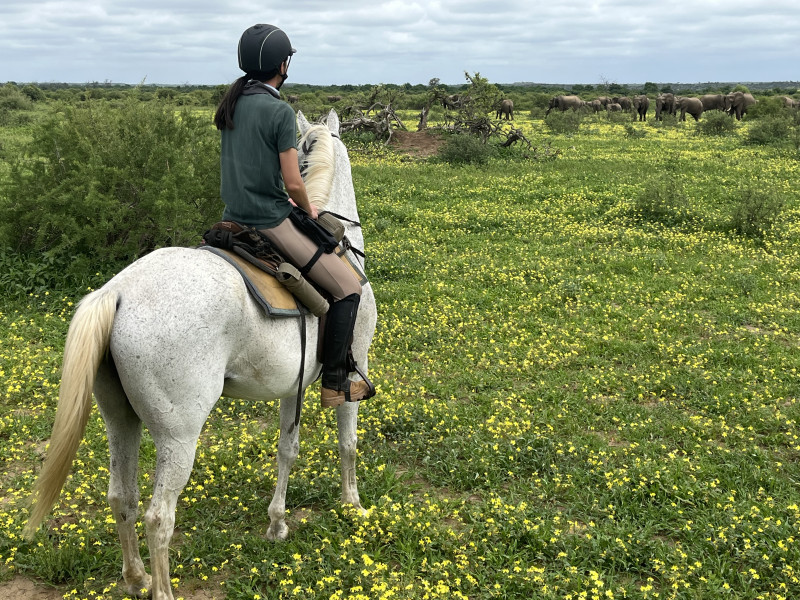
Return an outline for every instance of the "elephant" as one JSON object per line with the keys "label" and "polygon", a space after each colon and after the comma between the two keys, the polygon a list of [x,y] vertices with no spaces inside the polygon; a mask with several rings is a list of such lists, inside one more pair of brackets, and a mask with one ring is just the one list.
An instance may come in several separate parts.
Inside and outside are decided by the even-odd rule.
{"label": "elephant", "polygon": [[496,118],[500,119],[502,115],[506,120],[513,120],[513,101],[509,99],[504,99],[499,103],[496,114]]}
{"label": "elephant", "polygon": [[604,96],[599,96],[597,99],[601,104],[603,108],[607,107],[609,103],[612,103],[612,99],[610,97]]}
{"label": "elephant", "polygon": [[700,97],[704,111],[715,110],[725,111],[725,96],[722,94],[707,94]]}
{"label": "elephant", "polygon": [[615,97],[611,100],[615,103],[619,103],[623,111],[627,112],[632,109],[632,100],[626,96],[621,97]]}
{"label": "elephant", "polygon": [[342,100],[342,96],[338,95],[328,95],[327,98],[328,102],[334,103]]}
{"label": "elephant", "polygon": [[599,112],[599,111],[603,110],[604,107],[600,99],[595,99],[587,103],[587,107],[593,111],[595,113]]}
{"label": "elephant", "polygon": [[676,103],[674,94],[670,93],[663,93],[656,97],[656,119],[661,121],[663,112],[673,115],[676,115]]}
{"label": "elephant", "polygon": [[621,104],[612,102],[607,105],[607,111],[610,112],[621,112],[623,109]]}
{"label": "elephant", "polygon": [[680,117],[680,121],[686,121],[686,113],[688,113],[694,117],[695,121],[698,121],[703,112],[703,104],[699,98],[689,97],[683,97],[678,99],[676,105],[676,109],[679,108],[681,112]]}
{"label": "elephant", "polygon": [[561,95],[551,98],[545,116],[545,118],[554,107],[563,112],[569,109],[571,109],[575,111],[582,107],[582,101],[577,95]]}
{"label": "elephant", "polygon": [[795,109],[800,108],[800,101],[794,99],[788,96],[783,96],[782,98],[783,104],[785,108]]}
{"label": "elephant", "polygon": [[748,108],[756,103],[755,99],[751,94],[738,91],[730,93],[726,97],[725,110],[731,115],[735,115],[737,120],[741,120],[742,116],[747,112]]}
{"label": "elephant", "polygon": [[446,109],[457,109],[463,107],[462,97],[458,94],[453,94],[451,95],[446,95],[441,97],[442,106]]}
{"label": "elephant", "polygon": [[636,114],[633,120],[646,121],[646,115],[648,111],[650,103],[650,98],[645,94],[635,96],[632,100],[633,107]]}
{"label": "elephant", "polygon": [[293,104],[299,101],[299,99],[300,99],[298,95],[287,95],[286,98],[288,102]]}

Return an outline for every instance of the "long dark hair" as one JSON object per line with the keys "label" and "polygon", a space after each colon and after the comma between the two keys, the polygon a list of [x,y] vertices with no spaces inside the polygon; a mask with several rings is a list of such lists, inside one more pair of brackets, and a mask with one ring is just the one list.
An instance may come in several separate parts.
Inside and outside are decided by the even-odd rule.
{"label": "long dark hair", "polygon": [[233,82],[224,95],[219,104],[214,117],[214,124],[218,130],[227,129],[234,130],[234,124],[233,120],[236,104],[249,80],[268,81],[278,73],[278,69],[274,69],[268,72],[248,73],[240,77]]}

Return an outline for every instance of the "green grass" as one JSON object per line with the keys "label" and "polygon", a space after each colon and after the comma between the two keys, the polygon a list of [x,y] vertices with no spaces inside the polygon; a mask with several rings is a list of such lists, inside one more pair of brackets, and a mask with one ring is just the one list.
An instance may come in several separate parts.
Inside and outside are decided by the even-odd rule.
{"label": "green grass", "polygon": [[[266,542],[267,510],[275,480],[277,405],[222,399],[207,423],[191,480],[180,500],[171,562],[179,596],[204,588],[231,598],[723,598],[775,600],[800,596],[798,337],[800,326],[799,161],[789,150],[744,145],[746,123],[732,136],[701,137],[692,122],[662,129],[647,123],[616,124],[594,116],[570,136],[552,135],[541,121],[516,119],[534,145],[550,144],[563,152],[556,161],[525,160],[519,147],[481,166],[460,167],[352,152],[354,177],[367,244],[367,270],[378,297],[379,321],[369,364],[380,394],[360,407],[359,485],[367,517],[341,507],[334,416],[319,409],[315,390],[309,395],[297,464],[289,483],[290,539],[281,545]],[[50,529],[28,544],[17,537],[26,515],[21,504],[33,480],[53,415],[61,347],[74,298],[51,295],[0,305],[0,453],[5,465],[0,502],[0,571],[5,578],[17,573],[60,586],[72,598],[119,598],[120,552],[105,500],[107,452],[102,424],[96,412]],[[755,187],[783,197],[780,217],[763,240],[737,235],[731,223],[740,188]],[[687,197],[680,218],[643,218],[635,204],[650,182],[668,173]],[[147,502],[155,456],[146,439],[141,484]]]}

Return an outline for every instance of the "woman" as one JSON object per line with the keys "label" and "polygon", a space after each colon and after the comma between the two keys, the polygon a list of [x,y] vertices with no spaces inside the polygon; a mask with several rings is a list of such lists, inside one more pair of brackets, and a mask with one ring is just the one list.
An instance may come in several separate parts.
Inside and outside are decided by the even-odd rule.
{"label": "woman", "polygon": [[[309,201],[299,168],[297,148],[296,119],[293,109],[280,98],[280,88],[286,79],[291,56],[296,52],[285,33],[274,25],[258,24],[247,29],[241,36],[238,47],[239,68],[246,73],[234,82],[222,99],[215,115],[215,125],[222,133],[221,170],[221,194],[225,207],[223,219],[254,227],[267,237],[287,260],[299,268],[305,267],[317,252],[317,246],[297,228],[288,217],[294,203],[316,220],[318,211]],[[323,407],[336,407],[347,401],[356,401],[374,396],[374,389],[365,381],[351,382],[348,378],[348,353],[361,295],[361,286],[353,274],[334,253],[320,255],[306,276],[330,294],[333,300],[328,311],[324,342],[321,398]]]}

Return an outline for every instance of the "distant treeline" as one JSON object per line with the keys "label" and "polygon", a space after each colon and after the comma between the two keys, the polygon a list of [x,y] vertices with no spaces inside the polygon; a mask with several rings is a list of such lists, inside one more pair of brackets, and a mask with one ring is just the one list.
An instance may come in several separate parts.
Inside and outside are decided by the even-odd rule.
{"label": "distant treeline", "polygon": [[[654,96],[659,93],[670,92],[681,95],[696,95],[712,93],[728,93],[737,89],[745,89],[760,96],[795,95],[800,89],[800,81],[777,82],[735,82],[667,83],[646,82],[641,84],[604,83],[600,84],[553,84],[520,82],[508,84],[493,84],[513,101],[519,110],[541,105],[544,97],[560,94],[576,94],[585,99],[603,95],[616,96],[647,94]],[[142,100],[173,100],[177,105],[198,106],[215,106],[226,90],[228,85],[194,85],[120,84],[108,82],[74,83],[27,83],[7,82],[6,86],[15,86],[34,101],[47,99],[69,101],[97,99],[116,100],[136,92]],[[283,89],[286,99],[307,106],[334,103],[338,106],[351,104],[360,98],[369,97],[377,86],[392,98],[395,109],[420,109],[427,104],[433,81],[438,89],[454,94],[464,91],[470,84],[450,85],[433,80],[428,84],[352,84],[323,86],[288,82]]]}

